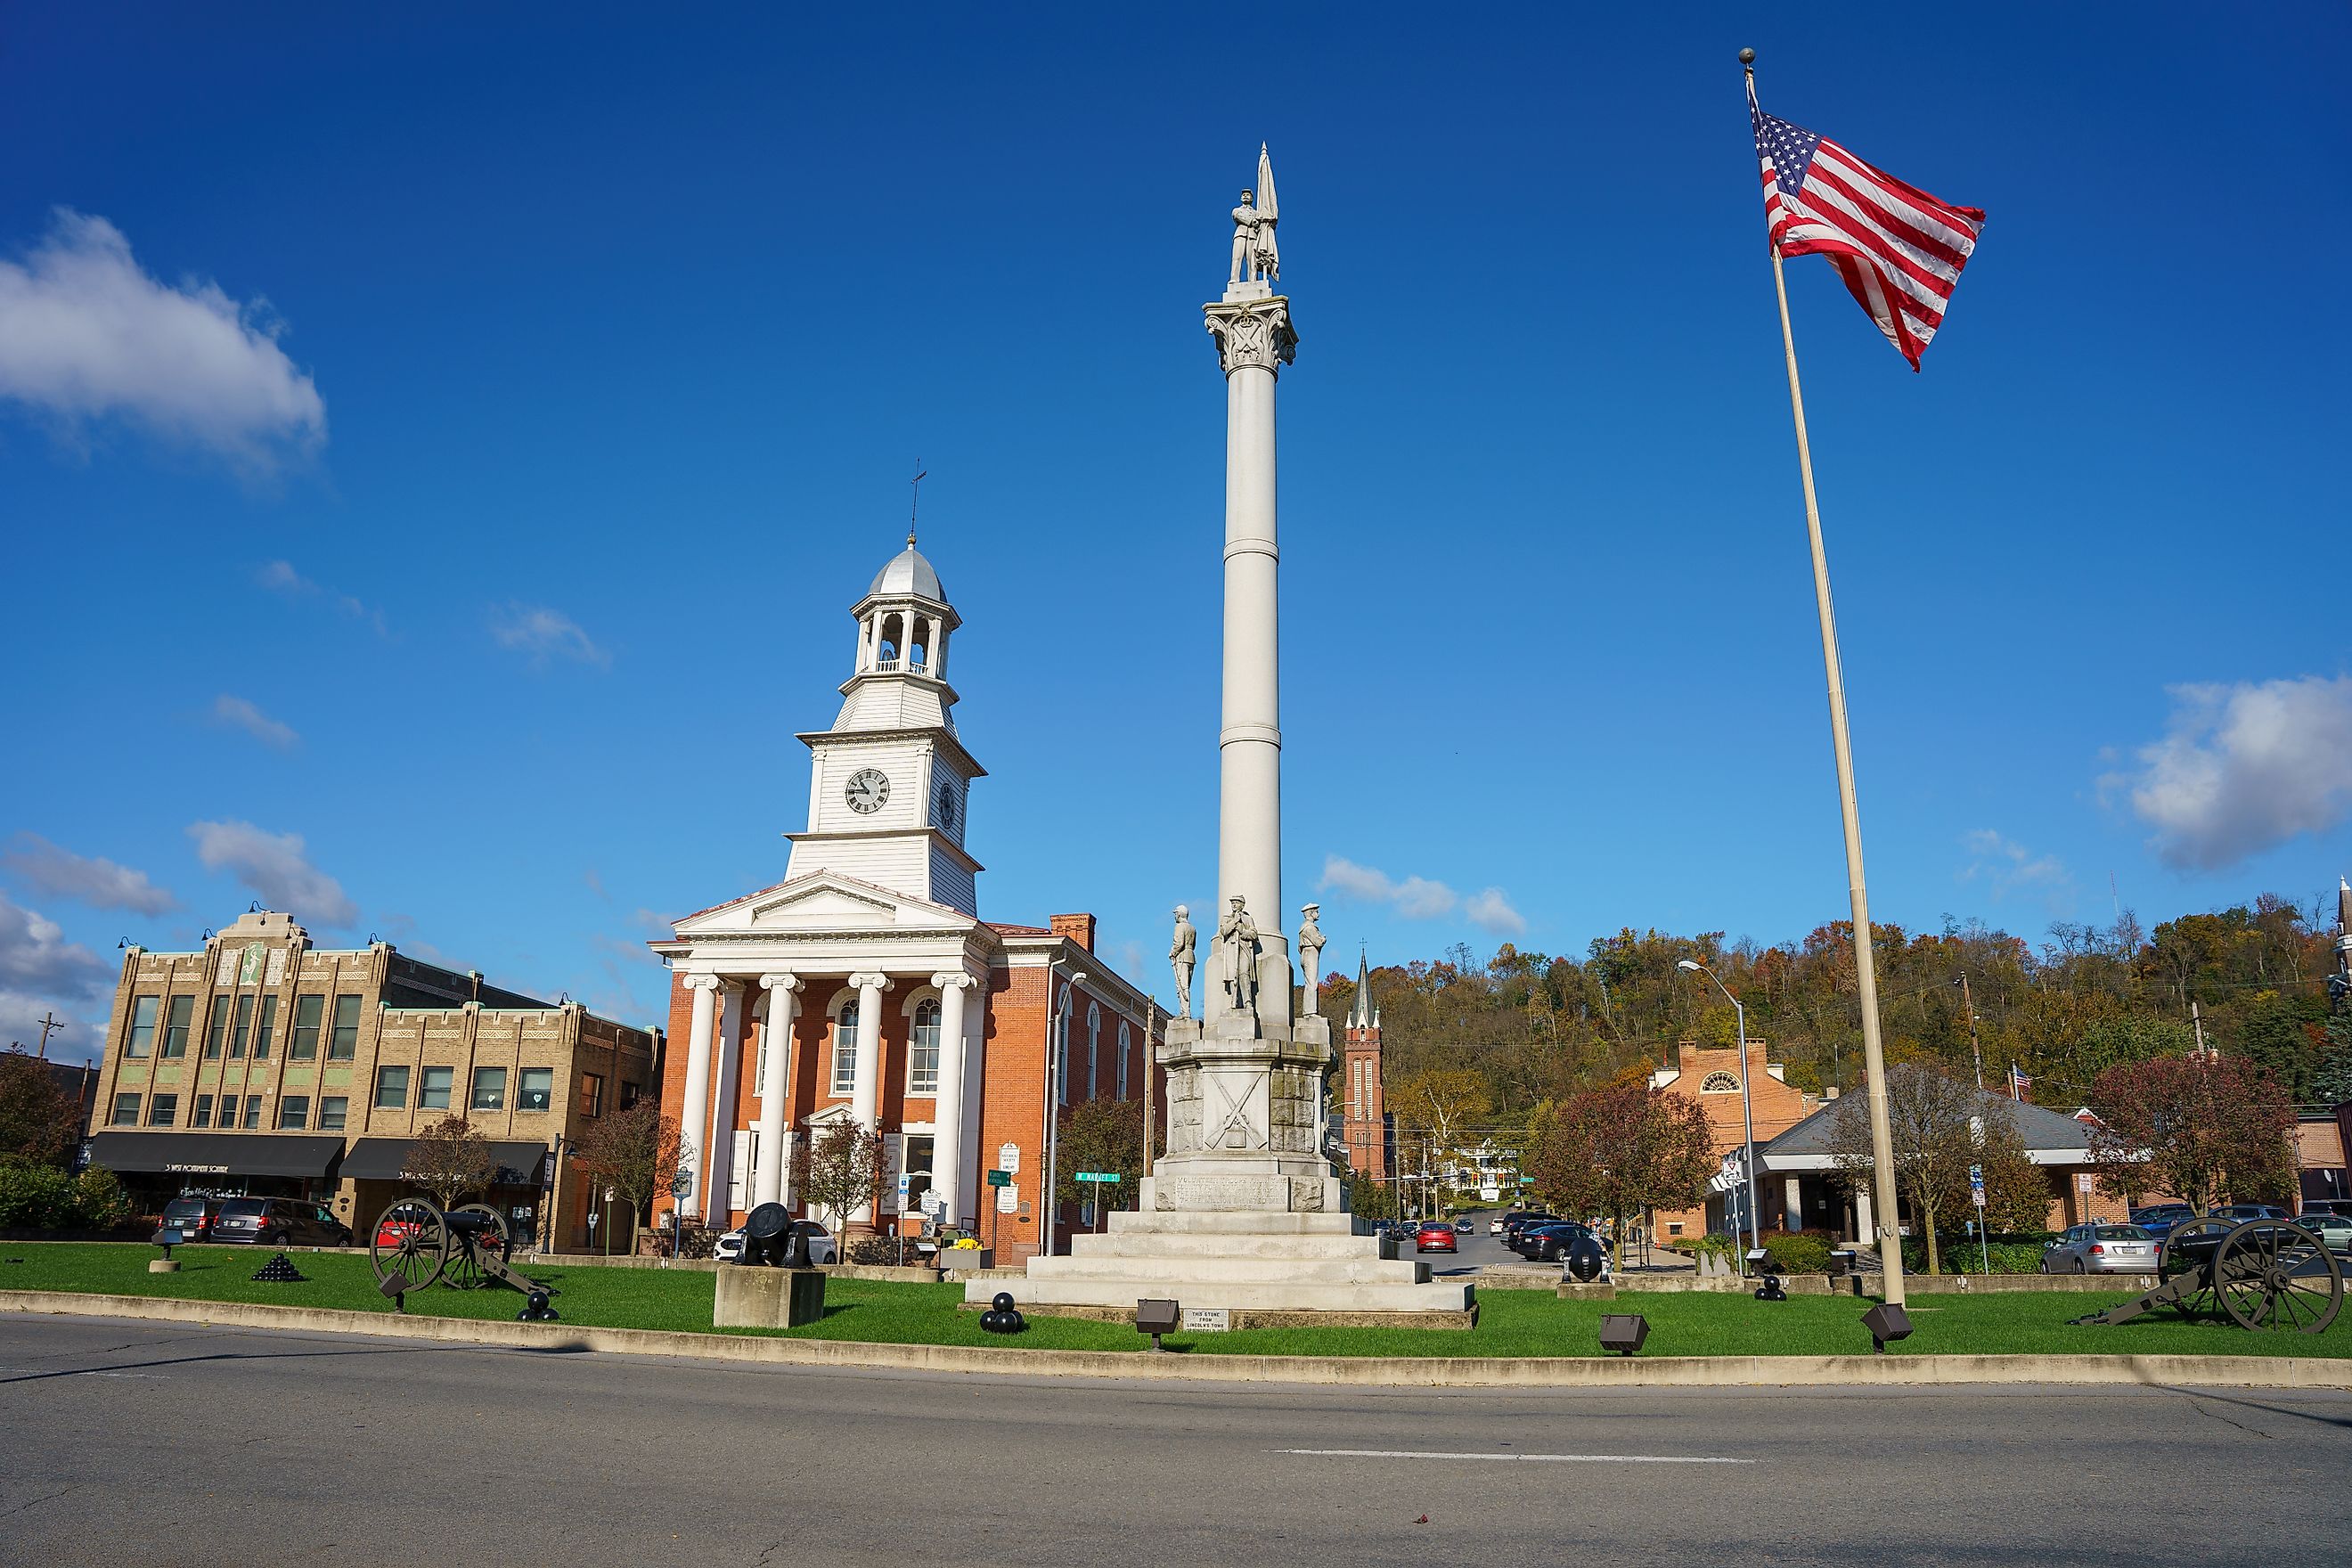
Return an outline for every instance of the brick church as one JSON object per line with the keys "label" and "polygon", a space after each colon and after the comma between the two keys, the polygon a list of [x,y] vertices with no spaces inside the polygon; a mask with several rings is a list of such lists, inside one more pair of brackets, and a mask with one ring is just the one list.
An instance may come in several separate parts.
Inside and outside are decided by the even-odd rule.
{"label": "brick church", "polygon": [[[977,916],[979,862],[967,847],[971,789],[986,773],[956,728],[950,666],[962,622],[912,535],[850,609],[856,630],[852,668],[831,727],[798,735],[813,754],[806,828],[794,832],[781,880],[677,920],[671,938],[649,943],[672,969],[671,1032],[662,1104],[681,1126],[694,1185],[680,1203],[687,1223],[728,1228],[763,1201],[832,1225],[914,1230],[923,1215],[994,1244],[1001,1264],[1040,1251],[1049,1206],[1043,1186],[1057,1135],[1047,1108],[1156,1093],[1149,1037],[1165,1015],[1095,954],[1092,914],[1054,915],[1045,925],[996,922]],[[843,1120],[880,1134],[887,1163],[877,1201],[848,1216],[811,1214],[791,1179],[794,1148]],[[990,1187],[985,1173],[1002,1170],[1010,1184]]]}

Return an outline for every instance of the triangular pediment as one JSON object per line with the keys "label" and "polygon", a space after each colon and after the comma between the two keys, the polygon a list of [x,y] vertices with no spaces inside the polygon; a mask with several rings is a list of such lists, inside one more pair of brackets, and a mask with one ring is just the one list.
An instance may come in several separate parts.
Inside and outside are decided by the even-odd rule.
{"label": "triangular pediment", "polygon": [[815,872],[678,921],[675,929],[679,941],[716,935],[844,930],[877,930],[908,927],[934,927],[963,921],[955,911],[833,872]]}

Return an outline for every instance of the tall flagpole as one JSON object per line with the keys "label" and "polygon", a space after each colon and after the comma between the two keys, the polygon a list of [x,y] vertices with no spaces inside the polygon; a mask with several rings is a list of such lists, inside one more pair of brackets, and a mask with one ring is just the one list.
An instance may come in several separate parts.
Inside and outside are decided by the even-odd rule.
{"label": "tall flagpole", "polygon": [[[1841,662],[1781,258],[1777,243],[1770,242],[1768,219],[1768,247],[1771,255],[1800,464],[1824,660],[1850,889],[1857,981],[1862,1012],[1867,1099],[1873,1149],[1873,1186],[1886,1302],[1903,1304],[1905,1294],[1895,1165],[1860,827]],[[1753,50],[1740,54],[1753,101]]]}

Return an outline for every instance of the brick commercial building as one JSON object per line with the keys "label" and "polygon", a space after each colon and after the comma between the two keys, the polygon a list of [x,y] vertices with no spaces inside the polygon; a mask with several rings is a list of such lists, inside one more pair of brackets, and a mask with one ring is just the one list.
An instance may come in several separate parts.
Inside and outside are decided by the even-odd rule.
{"label": "brick commercial building", "polygon": [[355,951],[314,949],[305,930],[285,913],[254,911],[186,953],[126,951],[100,1070],[90,1161],[116,1172],[152,1213],[182,1192],[318,1198],[362,1236],[381,1208],[413,1188],[400,1179],[410,1139],[430,1124],[461,1114],[498,1146],[501,1182],[484,1197],[508,1215],[518,1234],[559,1250],[589,1248],[594,1194],[570,1164],[570,1147],[591,1121],[650,1091],[658,1073],[660,1036],[485,984],[479,975],[419,963],[381,942]]}
{"label": "brick commercial building", "polygon": [[[955,730],[948,653],[961,620],[911,537],[853,607],[856,650],[833,727],[798,736],[814,754],[806,830],[795,832],[782,881],[676,921],[673,938],[651,943],[673,969],[672,1051],[662,1089],[665,1110],[678,1119],[693,1184],[681,1206],[688,1222],[727,1227],[766,1201],[816,1219],[791,1178],[794,1151],[833,1124],[851,1121],[881,1137],[886,1161],[879,1194],[848,1223],[911,1228],[928,1219],[995,1242],[1002,1260],[1018,1261],[1040,1250],[1046,1172],[1057,1156],[1058,1110],[1092,1099],[1129,1100],[1156,1090],[1149,1047],[1158,1019],[1152,1002],[1095,955],[1092,915],[1058,915],[1045,926],[986,922],[976,916],[978,861],[965,849],[969,788],[985,773]],[[989,1171],[1008,1172],[1007,1184],[988,1186]]]}
{"label": "brick commercial building", "polygon": [[[1813,1112],[1822,1101],[1785,1082],[1780,1065],[1769,1063],[1767,1042],[1750,1038],[1744,1069],[1738,1047],[1709,1049],[1686,1039],[1679,1045],[1675,1065],[1653,1071],[1650,1081],[1653,1088],[1696,1100],[1706,1116],[1717,1158],[1732,1161],[1743,1147],[1746,1132],[1740,1081],[1744,1070],[1757,1149]],[[1654,1215],[1655,1240],[1730,1229],[1723,1195],[1719,1191],[1704,1207]],[[1769,1195],[1759,1191],[1759,1209],[1766,1227],[1777,1227],[1782,1217]],[[1825,1223],[1818,1214],[1811,1223]]]}

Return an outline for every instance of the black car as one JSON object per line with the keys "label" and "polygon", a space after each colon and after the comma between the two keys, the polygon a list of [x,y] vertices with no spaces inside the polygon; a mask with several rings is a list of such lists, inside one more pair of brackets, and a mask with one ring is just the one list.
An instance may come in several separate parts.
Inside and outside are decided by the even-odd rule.
{"label": "black car", "polygon": [[1561,1216],[1541,1212],[1527,1212],[1506,1218],[1502,1237],[1505,1245],[1517,1251],[1518,1238],[1530,1229],[1538,1226],[1564,1223]]}
{"label": "black car", "polygon": [[273,1246],[350,1247],[353,1233],[320,1203],[310,1200],[270,1197],[231,1198],[222,1203],[212,1227],[211,1241],[232,1243],[252,1243]]}
{"label": "black car", "polygon": [[1559,1261],[1578,1240],[1594,1237],[1590,1227],[1576,1222],[1561,1222],[1527,1227],[1520,1232],[1514,1249],[1532,1261],[1546,1263]]}
{"label": "black car", "polygon": [[186,1195],[173,1200],[165,1205],[161,1217],[161,1228],[177,1228],[185,1241],[209,1241],[223,1199]]}
{"label": "black car", "polygon": [[2173,1230],[2195,1217],[2195,1213],[2188,1205],[2176,1203],[2149,1205],[2129,1210],[2129,1221],[2147,1232],[2160,1243]]}

